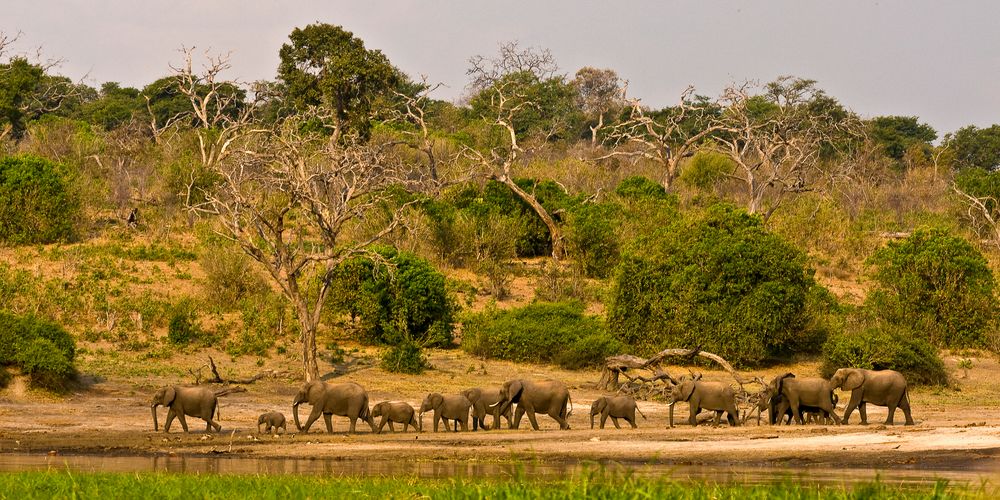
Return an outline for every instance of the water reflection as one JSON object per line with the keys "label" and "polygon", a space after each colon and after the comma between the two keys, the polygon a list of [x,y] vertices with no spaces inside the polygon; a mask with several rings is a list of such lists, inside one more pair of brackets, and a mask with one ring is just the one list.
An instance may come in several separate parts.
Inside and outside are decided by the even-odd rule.
{"label": "water reflection", "polygon": [[989,468],[982,470],[953,470],[895,469],[889,470],[771,467],[703,466],[655,464],[581,463],[546,462],[496,463],[461,461],[368,460],[248,458],[172,455],[148,456],[114,456],[13,454],[0,456],[0,472],[35,470],[67,470],[75,472],[159,472],[193,474],[226,474],[356,476],[440,478],[463,477],[524,477],[557,478],[589,471],[621,472],[644,476],[668,476],[679,481],[704,481],[725,483],[762,484],[786,481],[805,483],[847,483],[869,481],[875,478],[901,484],[926,484],[940,479],[976,485],[985,480],[995,483],[1000,479],[1000,470]]}

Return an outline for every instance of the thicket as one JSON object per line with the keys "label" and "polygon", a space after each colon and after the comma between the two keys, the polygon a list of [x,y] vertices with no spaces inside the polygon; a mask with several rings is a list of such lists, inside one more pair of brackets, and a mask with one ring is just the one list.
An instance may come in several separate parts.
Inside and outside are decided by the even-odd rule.
{"label": "thicket", "polygon": [[889,324],[879,324],[851,333],[841,333],[830,336],[823,347],[823,363],[821,367],[821,375],[829,379],[838,368],[851,367],[877,370],[890,369],[903,373],[909,383],[922,384],[947,385],[948,381],[948,374],[936,348],[920,335],[905,327],[895,327]]}
{"label": "thicket", "polygon": [[330,313],[348,315],[357,325],[359,338],[366,343],[392,345],[413,341],[428,347],[447,347],[451,345],[457,304],[448,289],[444,275],[439,272],[426,260],[408,252],[402,252],[390,247],[384,247],[377,250],[378,259],[359,257],[345,262],[336,270],[329,296]]}
{"label": "thicket", "polygon": [[964,239],[939,229],[920,229],[903,240],[889,243],[869,259],[874,287],[864,306],[868,314],[888,325],[899,325],[936,347],[955,349],[971,347],[979,348],[992,346],[990,334],[994,331],[998,308],[995,279],[983,254]]}
{"label": "thicket", "polygon": [[66,330],[54,323],[30,315],[20,316],[0,311],[0,367],[14,366],[30,377],[32,384],[51,389],[60,389],[75,376],[73,363],[76,351],[74,339]]}
{"label": "thicket", "polygon": [[719,354],[737,365],[751,366],[795,353],[818,352],[829,332],[828,322],[822,319],[834,306],[831,296],[814,280],[804,253],[766,230],[760,218],[726,204],[715,204],[701,213],[686,213],[678,220],[651,231],[630,248],[614,274],[607,315],[609,330],[619,339],[645,355],[670,347],[699,347]]}
{"label": "thicket", "polygon": [[601,320],[585,314],[583,306],[578,303],[545,303],[537,302],[524,307],[506,310],[491,307],[480,313],[467,315],[463,322],[462,349],[472,354],[486,358],[530,362],[554,362],[565,368],[576,369],[601,364],[607,356],[620,353],[622,346],[615,339],[608,335]]}
{"label": "thicket", "polygon": [[48,243],[58,241],[68,241],[74,237],[76,223],[80,215],[80,203],[71,187],[72,180],[66,168],[45,158],[29,155],[0,157],[0,243],[17,244]]}

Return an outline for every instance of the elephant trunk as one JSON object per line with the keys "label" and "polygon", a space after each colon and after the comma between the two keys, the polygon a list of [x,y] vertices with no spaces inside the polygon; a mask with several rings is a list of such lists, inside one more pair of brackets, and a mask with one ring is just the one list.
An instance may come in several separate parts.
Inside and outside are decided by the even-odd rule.
{"label": "elephant trunk", "polygon": [[152,418],[154,423],[154,431],[158,431],[157,409],[158,404],[152,404],[151,407]]}
{"label": "elephant trunk", "polygon": [[671,402],[669,405],[669,427],[672,428],[674,427],[674,416],[675,402]]}
{"label": "elephant trunk", "polygon": [[300,423],[298,410],[299,408],[299,403],[295,402],[292,407],[294,420],[297,430],[301,432],[302,431],[302,427]]}
{"label": "elephant trunk", "polygon": [[424,411],[420,411],[418,414],[418,432],[422,432],[423,418]]}

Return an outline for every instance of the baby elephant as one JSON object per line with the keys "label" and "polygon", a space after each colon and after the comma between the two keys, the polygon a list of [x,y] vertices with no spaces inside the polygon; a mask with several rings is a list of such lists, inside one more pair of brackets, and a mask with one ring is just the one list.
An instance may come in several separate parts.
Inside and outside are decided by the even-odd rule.
{"label": "baby elephant", "polygon": [[403,424],[403,432],[406,432],[408,426],[412,426],[416,432],[420,431],[414,408],[410,404],[403,402],[392,402],[386,401],[376,404],[373,408],[371,414],[372,418],[382,417],[377,427],[377,433],[381,433],[387,422],[391,432],[395,433],[394,423],[399,423]]}
{"label": "baby elephant", "polygon": [[604,429],[607,418],[611,417],[613,423],[617,429],[621,428],[618,422],[618,418],[623,418],[630,424],[632,428],[636,428],[635,417],[636,410],[645,419],[645,415],[638,409],[635,400],[630,396],[622,395],[620,396],[604,396],[597,399],[593,402],[590,415],[591,425],[592,430],[594,427],[594,418],[596,414],[601,414],[600,428]]}
{"label": "baby elephant", "polygon": [[444,395],[437,393],[430,393],[425,399],[420,408],[420,419],[422,423],[422,413],[433,410],[433,426],[434,432],[438,432],[439,422],[443,421],[446,430],[448,430],[448,420],[454,420],[454,430],[457,432],[460,425],[462,431],[467,431],[470,411],[472,407],[472,403],[464,396],[460,394],[456,395]]}
{"label": "baby elephant", "polygon": [[[279,412],[268,412],[260,415],[257,423],[258,433],[276,433],[279,428],[285,433],[287,432],[285,416]],[[261,425],[265,426],[263,431],[261,431]]]}

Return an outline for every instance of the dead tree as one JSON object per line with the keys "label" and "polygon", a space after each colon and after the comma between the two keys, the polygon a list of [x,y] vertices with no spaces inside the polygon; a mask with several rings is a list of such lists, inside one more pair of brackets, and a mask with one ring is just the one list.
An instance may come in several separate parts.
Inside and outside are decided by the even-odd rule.
{"label": "dead tree", "polygon": [[613,150],[598,159],[606,159],[614,157],[624,157],[648,160],[660,165],[663,170],[662,184],[667,191],[671,190],[674,182],[680,173],[679,166],[681,160],[691,155],[698,146],[715,133],[722,129],[722,125],[709,120],[719,107],[714,103],[696,99],[694,87],[689,86],[681,95],[679,104],[667,110],[659,117],[652,116],[649,111],[642,106],[638,99],[629,102],[630,111],[628,119],[612,127],[605,142]]}
{"label": "dead tree", "polygon": [[1000,200],[991,195],[971,193],[961,189],[953,181],[952,189],[966,205],[966,216],[982,239],[999,248],[1000,248]]}

